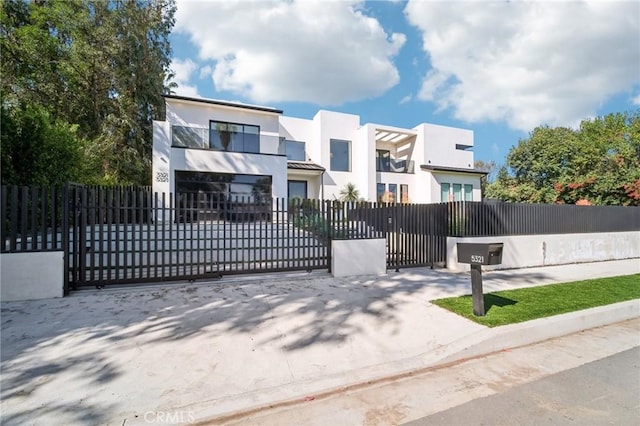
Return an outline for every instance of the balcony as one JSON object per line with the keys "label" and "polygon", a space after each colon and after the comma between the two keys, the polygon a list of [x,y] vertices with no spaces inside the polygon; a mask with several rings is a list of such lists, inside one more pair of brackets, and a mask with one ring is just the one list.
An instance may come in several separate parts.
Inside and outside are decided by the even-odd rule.
{"label": "balcony", "polygon": [[260,136],[258,126],[212,122],[216,128],[205,128],[175,125],[171,127],[172,131],[171,136],[172,147],[202,149],[221,151],[249,153],[260,153]]}
{"label": "balcony", "polygon": [[398,160],[391,158],[376,158],[376,171],[379,172],[404,173],[408,173],[413,174],[415,171],[415,161]]}

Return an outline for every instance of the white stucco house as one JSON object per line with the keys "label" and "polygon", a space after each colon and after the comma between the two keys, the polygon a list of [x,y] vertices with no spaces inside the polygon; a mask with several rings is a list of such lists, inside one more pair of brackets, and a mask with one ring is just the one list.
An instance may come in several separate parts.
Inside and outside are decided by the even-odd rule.
{"label": "white stucco house", "polygon": [[153,191],[179,194],[216,193],[227,199],[284,198],[299,197],[321,199],[335,199],[347,183],[354,183],[362,198],[371,201],[430,203],[446,201],[477,201],[481,200],[480,179],[485,173],[474,169],[473,131],[424,123],[409,129],[377,124],[361,124],[358,115],[321,110],[311,119],[288,117],[279,109],[216,100],[165,95],[166,121],[154,121],[153,136]]}

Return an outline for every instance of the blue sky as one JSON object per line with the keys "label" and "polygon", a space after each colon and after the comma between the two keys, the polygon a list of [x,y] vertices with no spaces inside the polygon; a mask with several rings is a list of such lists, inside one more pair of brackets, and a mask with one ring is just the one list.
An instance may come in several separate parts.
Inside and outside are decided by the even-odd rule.
{"label": "blue sky", "polygon": [[319,108],[361,115],[361,124],[369,122],[411,128],[423,122],[473,129],[475,137],[475,159],[503,163],[508,150],[538,125],[577,126],[582,119],[640,108],[640,2],[528,2],[340,1],[207,1],[177,0],[176,25],[171,37],[177,94],[252,103],[280,108],[289,116],[312,118]]}

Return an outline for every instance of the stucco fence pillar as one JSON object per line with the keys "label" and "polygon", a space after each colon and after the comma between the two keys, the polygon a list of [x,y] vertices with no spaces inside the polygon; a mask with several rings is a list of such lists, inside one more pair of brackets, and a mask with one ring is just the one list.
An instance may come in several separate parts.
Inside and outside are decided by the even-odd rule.
{"label": "stucco fence pillar", "polygon": [[48,252],[4,253],[0,254],[0,301],[14,301],[53,298],[63,296],[64,276],[64,251],[50,251]]}
{"label": "stucco fence pillar", "polygon": [[386,273],[386,239],[355,239],[353,240],[333,240],[331,254],[331,272],[334,277],[343,277],[359,275],[380,275]]}

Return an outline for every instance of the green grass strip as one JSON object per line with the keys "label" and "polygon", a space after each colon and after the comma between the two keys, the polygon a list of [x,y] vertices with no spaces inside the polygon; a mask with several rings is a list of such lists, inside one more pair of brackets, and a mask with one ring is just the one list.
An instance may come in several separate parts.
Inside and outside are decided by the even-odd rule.
{"label": "green grass strip", "polygon": [[597,279],[501,291],[485,294],[484,299],[486,315],[482,317],[475,316],[473,312],[471,295],[458,297],[433,300],[432,303],[488,327],[493,327],[520,322],[621,302],[640,298],[640,274]]}

